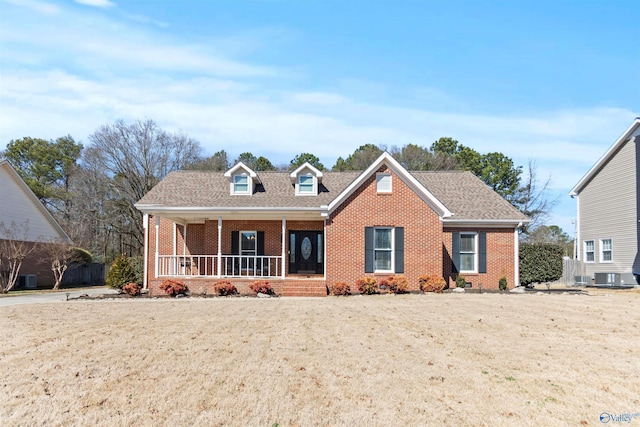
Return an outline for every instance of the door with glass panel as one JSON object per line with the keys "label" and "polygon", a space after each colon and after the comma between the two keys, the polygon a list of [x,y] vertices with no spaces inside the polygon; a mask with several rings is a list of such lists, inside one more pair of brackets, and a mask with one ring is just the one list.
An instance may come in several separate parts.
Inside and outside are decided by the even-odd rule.
{"label": "door with glass panel", "polygon": [[323,274],[324,252],[323,231],[289,231],[289,273],[294,274]]}

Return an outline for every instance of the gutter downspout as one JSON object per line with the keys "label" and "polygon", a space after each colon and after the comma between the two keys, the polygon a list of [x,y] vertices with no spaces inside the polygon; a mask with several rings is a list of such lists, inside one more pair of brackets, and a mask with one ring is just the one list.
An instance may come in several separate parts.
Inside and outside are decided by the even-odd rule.
{"label": "gutter downspout", "polygon": [[149,216],[146,212],[143,217],[144,241],[144,255],[143,253],[144,258],[143,281],[143,289],[148,290],[148,264],[149,260],[148,256],[149,252],[149,237],[148,230],[149,220]]}
{"label": "gutter downspout", "polygon": [[519,235],[518,230],[524,225],[521,221],[514,230],[514,281],[515,287],[520,287],[519,274]]}

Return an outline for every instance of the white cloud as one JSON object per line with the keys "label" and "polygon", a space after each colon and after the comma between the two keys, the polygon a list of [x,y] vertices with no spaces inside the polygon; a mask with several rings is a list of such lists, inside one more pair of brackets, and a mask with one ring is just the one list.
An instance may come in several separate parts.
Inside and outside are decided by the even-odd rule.
{"label": "white cloud", "polygon": [[60,10],[58,6],[54,4],[46,2],[34,0],[2,0],[6,3],[25,8],[40,14],[49,15],[57,14]]}
{"label": "white cloud", "polygon": [[88,6],[96,7],[101,8],[110,8],[116,5],[112,2],[108,0],[74,0],[76,3]]}

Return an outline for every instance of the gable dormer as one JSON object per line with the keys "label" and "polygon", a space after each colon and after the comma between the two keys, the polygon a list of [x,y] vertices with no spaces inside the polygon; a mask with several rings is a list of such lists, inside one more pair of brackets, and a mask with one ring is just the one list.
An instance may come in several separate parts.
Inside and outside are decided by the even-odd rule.
{"label": "gable dormer", "polygon": [[316,196],[318,193],[318,188],[323,176],[322,172],[307,162],[305,163],[293,171],[290,175],[291,181],[295,188],[295,196]]}
{"label": "gable dormer", "polygon": [[249,195],[253,194],[255,185],[261,183],[256,173],[242,162],[240,162],[224,173],[224,176],[228,178],[230,182],[230,195]]}

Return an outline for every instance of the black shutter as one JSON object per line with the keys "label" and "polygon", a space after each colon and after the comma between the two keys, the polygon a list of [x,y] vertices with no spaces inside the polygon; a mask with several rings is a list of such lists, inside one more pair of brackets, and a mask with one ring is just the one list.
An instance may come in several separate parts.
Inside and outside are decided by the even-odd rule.
{"label": "black shutter", "polygon": [[365,273],[374,273],[374,227],[365,227]]}
{"label": "black shutter", "polygon": [[257,255],[264,255],[264,231],[258,231],[257,234]]}
{"label": "black shutter", "polygon": [[404,227],[395,227],[395,243],[394,247],[395,251],[395,273],[404,273]]}
{"label": "black shutter", "polygon": [[452,232],[452,272],[457,274],[460,270],[460,232]]}
{"label": "black shutter", "polygon": [[479,273],[487,273],[486,260],[486,232],[479,232],[478,237],[479,235]]}
{"label": "black shutter", "polygon": [[239,231],[232,231],[231,234],[231,249],[232,255],[238,255],[239,253]]}

